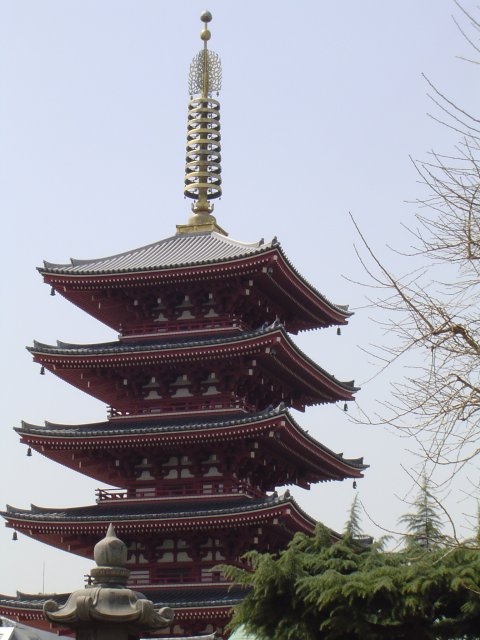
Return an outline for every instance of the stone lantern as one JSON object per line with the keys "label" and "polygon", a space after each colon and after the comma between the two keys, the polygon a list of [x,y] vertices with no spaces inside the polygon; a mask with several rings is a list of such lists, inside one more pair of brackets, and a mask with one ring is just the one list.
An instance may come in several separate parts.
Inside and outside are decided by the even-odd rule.
{"label": "stone lantern", "polygon": [[97,565],[91,571],[92,584],[72,593],[63,607],[51,599],[44,603],[44,615],[51,623],[75,630],[77,640],[138,640],[142,634],[151,635],[158,635],[170,625],[173,619],[173,610],[167,607],[155,609],[154,604],[139,593],[129,589],[126,585],[130,572],[126,567],[127,553],[126,545],[117,537],[111,523],[105,538],[96,544],[94,551],[94,558]]}

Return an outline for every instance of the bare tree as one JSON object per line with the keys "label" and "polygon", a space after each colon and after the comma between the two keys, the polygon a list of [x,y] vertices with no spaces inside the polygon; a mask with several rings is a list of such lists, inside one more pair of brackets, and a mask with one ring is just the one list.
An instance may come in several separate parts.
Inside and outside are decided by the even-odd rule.
{"label": "bare tree", "polygon": [[[357,253],[370,277],[374,293],[370,298],[371,305],[386,311],[389,319],[382,323],[387,334],[386,344],[373,350],[385,367],[403,357],[412,367],[402,381],[393,385],[392,394],[377,418],[369,418],[370,422],[387,422],[416,439],[426,460],[437,465],[452,465],[452,472],[471,462],[480,451],[480,119],[463,109],[441,92],[426,78],[430,97],[434,106],[434,119],[451,130],[457,141],[452,153],[444,154],[432,151],[426,160],[412,160],[426,195],[417,200],[416,222],[409,230],[413,237],[413,246],[408,253],[420,267],[401,277],[394,275],[376,255],[357,227],[363,245]],[[480,60],[480,22],[455,1],[463,21],[455,23]]]}

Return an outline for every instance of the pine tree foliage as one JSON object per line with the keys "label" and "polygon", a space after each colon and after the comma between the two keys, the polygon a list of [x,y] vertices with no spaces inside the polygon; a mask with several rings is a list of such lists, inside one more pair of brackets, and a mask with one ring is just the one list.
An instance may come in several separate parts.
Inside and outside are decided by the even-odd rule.
{"label": "pine tree foliage", "polygon": [[407,548],[411,549],[418,548],[427,550],[431,550],[440,546],[445,542],[445,537],[442,532],[442,522],[439,513],[438,505],[431,490],[429,482],[426,476],[424,475],[421,483],[420,490],[413,503],[414,511],[401,517],[399,522],[406,526],[407,531],[404,537]]}
{"label": "pine tree foliage", "polygon": [[359,494],[356,493],[350,509],[349,514],[344,530],[344,534],[353,538],[360,538],[363,534],[361,526],[361,510],[359,498]]}
{"label": "pine tree foliage", "polygon": [[232,567],[221,567],[227,576],[250,589],[242,604],[237,607],[231,625],[232,629],[242,624],[262,640],[451,640],[455,638],[465,640],[480,640],[480,553],[476,548],[459,547],[447,551],[438,547],[416,555],[414,560],[408,551],[386,552],[376,545],[363,546],[349,536],[334,541],[330,531],[319,525],[313,538],[297,533],[286,550],[277,557],[250,552],[247,556],[251,571]]}

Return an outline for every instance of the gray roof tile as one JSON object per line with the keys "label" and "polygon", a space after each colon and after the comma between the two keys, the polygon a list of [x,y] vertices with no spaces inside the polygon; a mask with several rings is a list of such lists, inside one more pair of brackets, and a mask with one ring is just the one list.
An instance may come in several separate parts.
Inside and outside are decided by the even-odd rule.
{"label": "gray roof tile", "polygon": [[288,345],[301,357],[320,373],[344,390],[353,393],[360,389],[354,386],[354,381],[341,381],[321,367],[299,349],[280,324],[276,320],[273,324],[250,332],[241,332],[233,336],[211,336],[200,340],[197,336],[187,340],[185,338],[149,341],[118,341],[106,343],[88,344],[80,345],[57,341],[57,345],[48,345],[34,340],[34,347],[26,347],[32,353],[55,354],[69,356],[87,356],[104,355],[156,351],[178,348],[212,346],[233,343],[258,337],[266,337],[270,334],[280,333]]}
{"label": "gray roof tile", "polygon": [[96,276],[138,272],[159,271],[170,268],[191,267],[226,262],[263,254],[275,248],[296,277],[328,306],[346,318],[352,315],[347,305],[339,305],[331,302],[303,277],[285,255],[276,237],[269,242],[244,243],[227,237],[215,232],[199,233],[178,234],[146,246],[103,258],[81,260],[72,258],[69,264],[60,264],[44,261],[44,266],[38,270],[43,274]]}
{"label": "gray roof tile", "polygon": [[314,438],[295,421],[289,412],[281,406],[253,414],[224,415],[208,417],[208,419],[196,417],[192,418],[174,418],[168,417],[163,420],[135,420],[118,423],[110,421],[96,423],[72,425],[56,424],[46,422],[44,426],[28,424],[22,421],[21,427],[14,429],[21,435],[32,435],[65,438],[87,438],[107,436],[148,435],[167,433],[228,428],[255,423],[269,418],[282,416],[307,440],[341,462],[353,468],[363,470],[369,467],[363,463],[363,458],[352,459],[344,458],[342,454],[335,453]]}
{"label": "gray roof tile", "polygon": [[40,507],[32,504],[30,509],[20,509],[10,505],[0,514],[7,519],[14,518],[31,521],[68,522],[114,522],[119,521],[124,522],[140,520],[167,520],[171,518],[217,516],[223,516],[268,509],[289,504],[293,506],[309,521],[313,524],[314,520],[303,511],[287,493],[285,497],[279,497],[275,494],[266,498],[254,499],[245,498],[241,499],[201,501],[190,503],[175,503],[170,502],[126,504],[118,505],[94,505],[61,509]]}
{"label": "gray roof tile", "polygon": [[58,264],[45,262],[41,272],[71,274],[103,274],[119,272],[147,270],[156,270],[171,267],[177,267],[195,264],[205,264],[244,257],[265,252],[277,245],[275,240],[268,243],[259,242],[253,243],[244,243],[227,237],[215,232],[201,233],[180,234],[159,241],[149,245],[104,258],[86,260],[72,259],[70,264]]}

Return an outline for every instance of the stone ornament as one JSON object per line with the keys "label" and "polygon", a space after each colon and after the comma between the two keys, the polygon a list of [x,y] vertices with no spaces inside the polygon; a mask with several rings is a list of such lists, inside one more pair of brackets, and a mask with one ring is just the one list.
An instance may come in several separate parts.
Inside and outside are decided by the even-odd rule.
{"label": "stone ornament", "polygon": [[126,632],[130,636],[139,636],[143,633],[154,633],[166,628],[173,621],[173,610],[168,607],[155,609],[154,604],[139,593],[126,587],[126,583],[130,573],[126,568],[127,552],[126,545],[117,537],[112,524],[110,524],[106,536],[94,548],[94,559],[98,566],[93,568],[90,575],[93,579],[93,584],[72,593],[63,607],[53,600],[46,601],[43,609],[45,617],[51,622],[73,628],[88,627],[96,623],[110,627],[119,625],[120,637]]}

